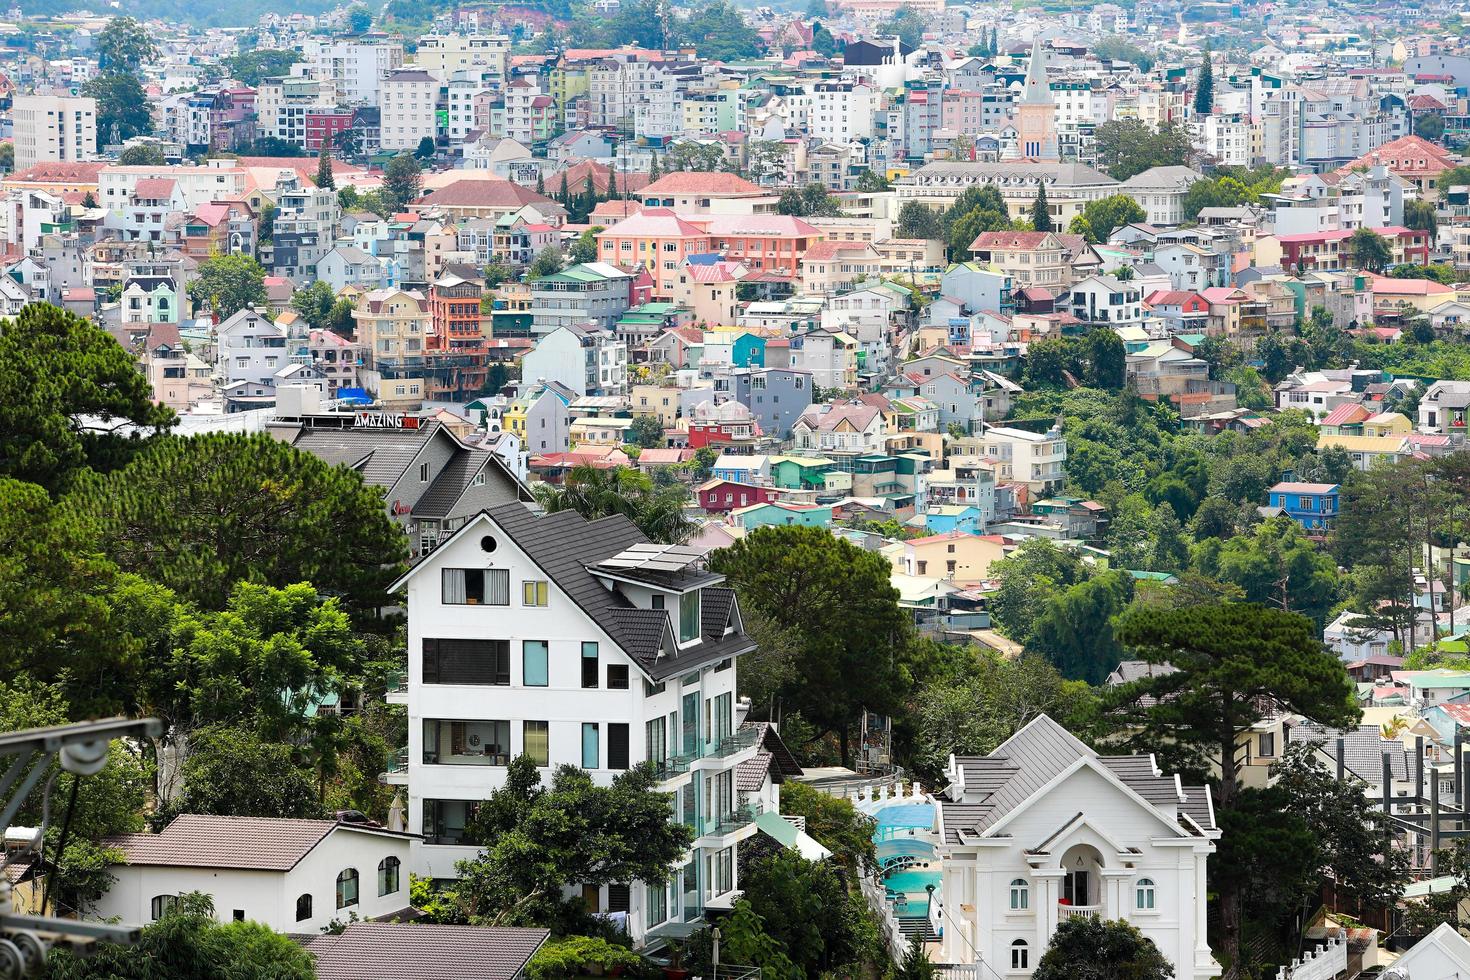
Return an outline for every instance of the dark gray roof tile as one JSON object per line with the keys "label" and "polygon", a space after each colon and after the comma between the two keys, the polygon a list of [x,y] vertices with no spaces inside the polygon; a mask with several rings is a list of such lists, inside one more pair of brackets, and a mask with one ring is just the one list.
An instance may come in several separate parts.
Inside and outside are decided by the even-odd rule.
{"label": "dark gray roof tile", "polygon": [[348,924],[340,935],[303,936],[298,940],[315,957],[317,980],[513,980],[521,974],[532,955],[546,940],[550,931],[541,928],[485,927],[410,923],[356,922]]}

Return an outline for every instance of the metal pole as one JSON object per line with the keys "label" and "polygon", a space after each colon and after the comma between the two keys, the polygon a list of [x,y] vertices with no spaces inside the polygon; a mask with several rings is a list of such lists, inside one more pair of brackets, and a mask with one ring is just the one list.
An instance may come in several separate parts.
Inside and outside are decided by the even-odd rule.
{"label": "metal pole", "polygon": [[1346,772],[1345,759],[1345,739],[1341,736],[1336,739],[1336,769],[1338,781],[1344,781]]}
{"label": "metal pole", "polygon": [[1454,738],[1454,757],[1453,761],[1454,783],[1452,791],[1452,799],[1457,805],[1464,802],[1462,795],[1462,760],[1463,736],[1457,725]]}
{"label": "metal pole", "polygon": [[1434,773],[1430,783],[1431,791],[1431,810],[1429,819],[1430,829],[1430,849],[1431,877],[1438,877],[1440,841],[1440,789],[1438,775]]}
{"label": "metal pole", "polygon": [[1416,806],[1422,807],[1425,799],[1424,764],[1423,737],[1418,735],[1415,740],[1416,767],[1415,771],[1416,789]]}

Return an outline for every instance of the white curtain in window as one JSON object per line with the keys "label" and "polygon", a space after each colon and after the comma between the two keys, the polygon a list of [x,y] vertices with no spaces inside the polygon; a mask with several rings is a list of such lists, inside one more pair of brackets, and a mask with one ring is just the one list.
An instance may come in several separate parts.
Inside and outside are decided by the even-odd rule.
{"label": "white curtain in window", "polygon": [[486,592],[485,603],[489,605],[510,605],[510,575],[507,569],[488,569],[485,573],[485,588]]}
{"label": "white curtain in window", "polygon": [[446,604],[465,604],[467,599],[466,586],[466,569],[442,569],[442,602]]}

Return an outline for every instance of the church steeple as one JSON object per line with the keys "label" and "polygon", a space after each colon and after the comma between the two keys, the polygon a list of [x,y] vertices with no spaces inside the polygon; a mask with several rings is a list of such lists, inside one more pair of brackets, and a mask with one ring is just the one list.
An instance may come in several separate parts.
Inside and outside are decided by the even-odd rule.
{"label": "church steeple", "polygon": [[1024,85],[1022,103],[1031,105],[1052,104],[1046,69],[1045,56],[1039,36],[1034,41]]}
{"label": "church steeple", "polygon": [[1019,157],[1037,160],[1058,160],[1059,154],[1055,117],[1056,110],[1052,97],[1046,69],[1046,60],[1041,41],[1038,37],[1034,42],[1021,96],[1013,111],[1018,134],[1016,150]]}

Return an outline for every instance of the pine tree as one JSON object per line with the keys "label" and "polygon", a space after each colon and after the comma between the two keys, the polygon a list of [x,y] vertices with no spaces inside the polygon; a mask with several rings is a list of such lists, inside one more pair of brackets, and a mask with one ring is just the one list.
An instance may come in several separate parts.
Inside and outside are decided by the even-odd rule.
{"label": "pine tree", "polygon": [[656,153],[652,153],[651,158],[649,174],[650,179],[650,183],[656,180],[662,175],[660,170],[659,159]]}
{"label": "pine tree", "polygon": [[546,191],[545,190],[544,173],[538,170],[535,189],[536,193],[545,196]]}
{"label": "pine tree", "polygon": [[1207,115],[1213,112],[1213,76],[1210,52],[1208,44],[1204,51],[1195,97],[1194,107],[1197,115]]}
{"label": "pine tree", "polygon": [[333,163],[330,151],[330,140],[324,138],[320,148],[316,178],[316,183],[319,188],[330,189],[336,188],[333,170]]}
{"label": "pine tree", "polygon": [[567,175],[565,171],[562,174],[558,201],[562,206],[570,211],[571,207],[571,198],[569,190]]}
{"label": "pine tree", "polygon": [[617,174],[615,166],[610,166],[608,180],[608,200],[616,199],[621,197],[617,183]]}
{"label": "pine tree", "polygon": [[1034,231],[1043,232],[1052,232],[1054,228],[1049,211],[1049,207],[1044,184],[1039,184],[1036,196],[1031,209],[1031,223]]}
{"label": "pine tree", "polygon": [[589,214],[596,205],[598,199],[590,167],[585,180],[582,197],[585,199],[585,204],[586,212]]}

